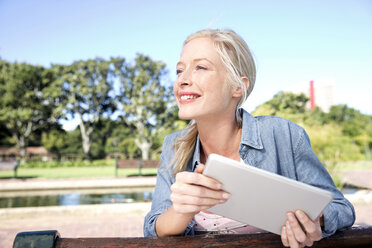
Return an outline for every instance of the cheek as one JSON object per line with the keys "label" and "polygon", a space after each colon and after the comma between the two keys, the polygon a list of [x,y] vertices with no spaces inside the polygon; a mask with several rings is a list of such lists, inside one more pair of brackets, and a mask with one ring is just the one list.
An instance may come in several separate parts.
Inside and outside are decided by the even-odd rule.
{"label": "cheek", "polygon": [[176,97],[178,92],[177,80],[173,85],[173,92]]}

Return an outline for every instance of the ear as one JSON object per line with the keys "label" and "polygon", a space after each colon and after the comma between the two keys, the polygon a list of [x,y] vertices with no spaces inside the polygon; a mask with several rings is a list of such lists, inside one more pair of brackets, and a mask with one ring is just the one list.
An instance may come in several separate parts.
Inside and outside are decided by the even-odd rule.
{"label": "ear", "polygon": [[[238,98],[242,96],[243,94],[241,87],[234,87],[233,91],[233,95],[231,96]],[[246,87],[247,90],[249,87],[249,79],[247,77],[243,77],[241,78]]]}

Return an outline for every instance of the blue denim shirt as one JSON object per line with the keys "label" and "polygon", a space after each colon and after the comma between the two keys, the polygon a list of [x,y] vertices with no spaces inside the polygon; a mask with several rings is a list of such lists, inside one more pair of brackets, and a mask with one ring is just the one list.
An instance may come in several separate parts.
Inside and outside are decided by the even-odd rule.
{"label": "blue denim shirt", "polygon": [[[333,193],[334,199],[323,211],[324,219],[323,238],[333,234],[337,230],[346,227],[352,226],[355,220],[355,213],[352,205],[335,186],[333,181],[329,174],[312,150],[308,136],[303,128],[289,121],[279,117],[269,116],[252,117],[248,112],[243,111],[242,136],[239,151],[240,156],[246,164],[262,169],[324,189]],[[144,222],[144,237],[157,236],[155,229],[155,224],[157,217],[169,208],[172,204],[170,197],[171,192],[170,187],[176,180],[172,175],[172,170],[168,168],[173,158],[174,154],[173,144],[176,138],[184,133],[180,131],[167,136],[164,140],[161,158],[162,164],[158,171],[154,195],[150,212],[146,216]],[[194,171],[196,167],[200,162],[200,144],[198,136],[194,153],[188,164],[187,171]],[[191,221],[185,231],[184,235],[194,235],[194,221]]]}

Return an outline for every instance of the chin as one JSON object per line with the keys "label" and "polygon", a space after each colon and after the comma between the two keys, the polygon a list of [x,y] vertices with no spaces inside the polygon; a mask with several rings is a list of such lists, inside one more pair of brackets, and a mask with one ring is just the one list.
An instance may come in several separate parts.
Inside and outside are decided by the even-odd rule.
{"label": "chin", "polygon": [[187,111],[185,111],[179,110],[178,115],[179,118],[183,120],[191,120],[195,118],[196,117],[195,113],[190,113]]}

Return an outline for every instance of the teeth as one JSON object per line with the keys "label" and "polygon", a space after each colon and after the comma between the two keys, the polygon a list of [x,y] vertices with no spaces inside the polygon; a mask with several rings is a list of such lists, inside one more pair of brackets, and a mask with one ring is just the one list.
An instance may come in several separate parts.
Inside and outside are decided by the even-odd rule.
{"label": "teeth", "polygon": [[180,97],[181,100],[194,99],[197,97],[194,95],[184,95]]}

